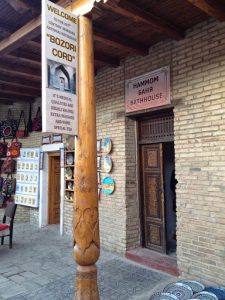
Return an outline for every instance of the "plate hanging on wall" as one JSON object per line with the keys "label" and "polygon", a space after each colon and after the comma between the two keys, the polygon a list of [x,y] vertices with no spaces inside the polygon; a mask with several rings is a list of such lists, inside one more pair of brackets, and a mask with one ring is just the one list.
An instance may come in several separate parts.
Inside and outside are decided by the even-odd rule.
{"label": "plate hanging on wall", "polygon": [[73,175],[73,170],[69,167],[67,167],[66,170],[65,175],[66,179],[72,179]]}
{"label": "plate hanging on wall", "polygon": [[115,184],[114,180],[110,177],[105,177],[102,181],[102,192],[105,194],[111,194],[113,193],[115,188]]}
{"label": "plate hanging on wall", "polygon": [[73,155],[72,153],[68,153],[66,157],[66,164],[69,165],[73,165],[74,160]]}
{"label": "plate hanging on wall", "polygon": [[105,155],[110,153],[112,148],[112,142],[110,138],[109,137],[105,137],[107,138],[102,139],[102,153],[105,154]]}
{"label": "plate hanging on wall", "polygon": [[110,172],[112,168],[112,161],[110,157],[111,156],[106,155],[104,158],[103,163],[103,168],[106,173],[110,173]]}

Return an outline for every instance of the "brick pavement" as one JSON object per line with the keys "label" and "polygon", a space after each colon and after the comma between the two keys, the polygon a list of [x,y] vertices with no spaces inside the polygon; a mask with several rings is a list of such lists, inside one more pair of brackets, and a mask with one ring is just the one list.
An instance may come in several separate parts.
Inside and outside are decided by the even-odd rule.
{"label": "brick pavement", "polygon": [[[10,251],[8,247],[8,239],[4,246],[0,246],[0,300],[53,300],[72,299],[74,294],[75,263],[72,256],[72,242],[68,236],[60,236],[58,226],[53,225],[40,229],[27,223],[22,224],[15,224],[13,247]],[[175,277],[135,264],[120,256],[114,253],[102,250],[100,258],[98,262],[98,283],[101,299],[104,300],[118,299],[123,300],[145,300],[149,299],[149,295],[158,287],[174,280]]]}

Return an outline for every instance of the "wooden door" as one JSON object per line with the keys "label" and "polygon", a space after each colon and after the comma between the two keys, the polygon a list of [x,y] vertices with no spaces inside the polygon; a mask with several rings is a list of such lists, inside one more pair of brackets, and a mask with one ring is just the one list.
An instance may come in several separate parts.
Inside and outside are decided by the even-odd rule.
{"label": "wooden door", "polygon": [[60,223],[60,158],[58,153],[53,153],[49,154],[49,168],[48,181],[48,214],[49,224],[56,224]]}
{"label": "wooden door", "polygon": [[164,202],[163,183],[163,161],[162,144],[160,143],[158,144],[153,144],[145,145],[141,146],[142,172],[142,183],[143,215],[143,233],[144,247],[161,252],[166,252],[165,224]]}

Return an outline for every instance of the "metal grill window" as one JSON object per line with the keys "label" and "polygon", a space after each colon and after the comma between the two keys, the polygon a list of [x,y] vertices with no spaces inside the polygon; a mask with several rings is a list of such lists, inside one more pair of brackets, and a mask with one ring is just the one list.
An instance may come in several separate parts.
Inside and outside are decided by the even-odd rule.
{"label": "metal grill window", "polygon": [[148,140],[148,142],[160,142],[173,141],[174,139],[174,127],[173,116],[166,116],[164,117],[160,117],[152,119],[145,121],[141,121],[140,126],[140,141],[144,141]]}

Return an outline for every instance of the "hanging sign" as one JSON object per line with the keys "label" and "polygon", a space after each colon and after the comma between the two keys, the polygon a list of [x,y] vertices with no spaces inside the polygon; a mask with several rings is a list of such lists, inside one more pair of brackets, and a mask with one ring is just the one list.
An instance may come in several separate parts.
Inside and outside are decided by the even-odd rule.
{"label": "hanging sign", "polygon": [[157,107],[172,103],[171,102],[170,97],[170,76],[169,67],[163,67],[152,72],[130,79],[126,80],[125,93],[125,109],[126,113],[136,112],[139,111]]}
{"label": "hanging sign", "polygon": [[76,16],[57,5],[47,0],[43,0],[42,3],[42,118],[43,122],[42,127],[44,132],[60,133],[73,135],[77,135],[77,88],[78,36],[78,20]]}

